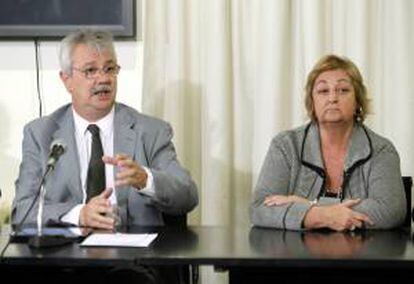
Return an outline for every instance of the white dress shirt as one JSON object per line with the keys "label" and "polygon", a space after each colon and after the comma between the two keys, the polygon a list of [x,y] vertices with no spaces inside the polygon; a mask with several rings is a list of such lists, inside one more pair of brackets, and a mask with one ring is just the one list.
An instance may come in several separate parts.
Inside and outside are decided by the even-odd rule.
{"label": "white dress shirt", "polygon": [[[80,174],[83,196],[83,200],[82,204],[78,204],[62,217],[61,221],[77,225],[79,225],[79,220],[80,212],[86,201],[86,188],[87,174],[91,152],[92,134],[87,130],[88,124],[96,124],[100,130],[100,134],[104,155],[114,157],[114,107],[104,118],[92,123],[82,118],[72,107],[75,127],[75,138],[77,147],[80,166]],[[105,164],[105,168],[106,188],[112,188],[113,190],[109,198],[111,204],[116,205],[117,203],[114,184],[114,165]],[[138,192],[152,197],[155,193],[152,174],[149,169],[143,167],[147,174],[148,175],[146,187],[140,190]]]}

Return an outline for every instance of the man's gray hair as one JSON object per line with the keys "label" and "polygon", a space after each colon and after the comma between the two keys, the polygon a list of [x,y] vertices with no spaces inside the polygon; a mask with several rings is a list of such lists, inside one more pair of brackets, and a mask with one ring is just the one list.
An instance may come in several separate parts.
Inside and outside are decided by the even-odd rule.
{"label": "man's gray hair", "polygon": [[61,70],[65,73],[71,75],[72,73],[72,57],[73,49],[79,44],[84,44],[96,50],[100,53],[105,50],[109,51],[113,56],[116,60],[116,55],[114,46],[113,42],[113,38],[112,34],[106,31],[82,29],[69,34],[61,41],[60,48],[59,58]]}

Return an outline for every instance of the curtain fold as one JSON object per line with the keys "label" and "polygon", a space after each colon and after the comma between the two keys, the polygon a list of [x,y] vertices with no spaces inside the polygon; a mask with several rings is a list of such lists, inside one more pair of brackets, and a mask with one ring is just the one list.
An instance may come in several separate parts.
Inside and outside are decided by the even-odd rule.
{"label": "curtain fold", "polygon": [[248,224],[250,196],[272,137],[281,131],[295,127],[307,121],[303,99],[303,89],[308,71],[323,54],[334,53],[346,56],[355,62],[363,73],[372,101],[372,113],[367,122],[374,130],[388,137],[396,146],[400,154],[403,174],[414,175],[414,164],[409,157],[414,157],[414,129],[410,123],[414,117],[414,39],[414,2],[409,0],[274,0],[270,1],[234,0],[152,0],[146,1],[144,49],[143,111],[169,121],[175,129],[175,143],[180,160],[189,168],[199,187],[200,205],[190,217],[191,224],[214,225]]}

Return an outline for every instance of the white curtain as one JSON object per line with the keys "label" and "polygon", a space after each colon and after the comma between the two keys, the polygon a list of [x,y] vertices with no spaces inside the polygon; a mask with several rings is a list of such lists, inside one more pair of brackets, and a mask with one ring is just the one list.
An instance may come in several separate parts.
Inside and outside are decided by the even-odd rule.
{"label": "white curtain", "polygon": [[[307,119],[304,111],[303,90],[307,74],[316,61],[324,54],[333,53],[347,56],[359,66],[365,78],[372,100],[373,114],[368,120],[368,125],[393,141],[400,153],[403,175],[414,175],[414,146],[414,128],[411,124],[414,120],[414,63],[414,1],[407,0],[183,0],[150,0],[145,2],[144,47],[143,111],[169,121],[175,130],[175,143],[180,160],[191,172],[199,187],[200,205],[190,218],[191,224],[214,225],[248,224],[250,196],[271,138],[280,131],[303,124]],[[205,283],[218,283],[212,277]]]}

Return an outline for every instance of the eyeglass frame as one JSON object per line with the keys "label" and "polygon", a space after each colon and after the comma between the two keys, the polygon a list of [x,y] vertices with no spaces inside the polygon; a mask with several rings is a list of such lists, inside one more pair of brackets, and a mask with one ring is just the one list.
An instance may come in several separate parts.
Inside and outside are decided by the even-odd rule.
{"label": "eyeglass frame", "polygon": [[333,93],[339,97],[344,97],[350,93],[353,92],[355,92],[354,88],[351,83],[351,85],[348,87],[336,87],[332,89],[321,90],[317,90],[316,87],[313,91],[313,95],[323,98],[328,98],[333,90]]}
{"label": "eyeglass frame", "polygon": [[[72,67],[71,69],[79,72],[83,74],[83,76],[87,79],[93,79],[97,78],[98,75],[102,74],[107,75],[112,77],[116,77],[119,73],[121,66],[117,64],[113,65],[104,66],[103,68],[90,67],[84,68],[80,68]],[[113,66],[114,70],[110,72],[108,68],[112,68]],[[89,73],[93,72],[92,73],[92,74]]]}

